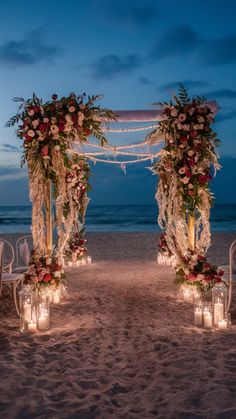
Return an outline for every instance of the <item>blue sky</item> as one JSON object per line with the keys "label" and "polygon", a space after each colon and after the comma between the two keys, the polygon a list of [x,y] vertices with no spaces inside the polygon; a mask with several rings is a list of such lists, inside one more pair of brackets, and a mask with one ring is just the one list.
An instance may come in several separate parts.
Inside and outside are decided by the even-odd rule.
{"label": "blue sky", "polygon": [[[236,58],[236,33],[235,26],[236,2],[232,0],[214,0],[192,2],[188,0],[163,2],[148,0],[120,0],[52,1],[24,0],[22,6],[18,1],[10,0],[1,5],[0,70],[0,204],[28,204],[26,171],[19,168],[21,152],[20,141],[16,137],[13,129],[4,128],[5,121],[16,112],[17,108],[11,98],[15,96],[31,97],[33,91],[45,100],[50,99],[52,93],[66,95],[73,91],[77,93],[104,94],[101,105],[115,109],[152,109],[151,103],[169,99],[172,93],[177,92],[179,82],[183,82],[192,94],[204,94],[210,99],[216,99],[221,107],[215,126],[221,140],[222,170],[213,186],[218,202],[236,202],[236,194],[234,184],[234,169],[236,160],[236,80],[235,76]],[[91,195],[94,203],[146,203],[154,200],[155,178],[142,165],[129,168],[126,176],[117,168],[98,166],[93,167],[93,191]],[[115,144],[133,142],[133,136],[124,136],[110,139]],[[143,140],[144,133],[134,139]]]}

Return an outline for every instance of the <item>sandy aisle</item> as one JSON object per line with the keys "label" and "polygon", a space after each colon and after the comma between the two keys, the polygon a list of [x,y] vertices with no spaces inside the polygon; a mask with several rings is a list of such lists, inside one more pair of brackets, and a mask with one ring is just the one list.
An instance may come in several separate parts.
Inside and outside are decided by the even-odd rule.
{"label": "sandy aisle", "polygon": [[[95,262],[90,266],[68,270],[68,283],[71,298],[63,304],[52,308],[52,327],[49,332],[33,336],[23,335],[18,332],[18,323],[11,313],[1,314],[0,366],[0,410],[2,418],[76,418],[80,419],[109,418],[215,419],[236,419],[236,326],[227,333],[207,331],[192,326],[192,306],[175,301],[177,289],[173,284],[174,272],[169,268],[158,267],[155,262],[156,246],[156,236],[151,233],[113,234],[88,234],[90,251]],[[217,235],[211,251],[211,258],[216,258],[221,263],[226,262],[228,245],[235,235]]]}

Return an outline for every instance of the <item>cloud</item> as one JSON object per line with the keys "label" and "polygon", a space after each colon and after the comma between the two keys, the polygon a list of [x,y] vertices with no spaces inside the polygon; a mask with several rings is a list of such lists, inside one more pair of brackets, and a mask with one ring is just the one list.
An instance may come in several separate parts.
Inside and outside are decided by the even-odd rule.
{"label": "cloud", "polygon": [[129,28],[132,27],[143,27],[145,28],[160,18],[161,14],[159,10],[153,2],[143,2],[144,4],[139,5],[129,0],[129,2],[120,0],[119,2],[112,0],[101,0],[97,1],[95,0],[93,4],[96,7],[103,18],[105,17],[114,23],[124,27],[125,26]]}
{"label": "cloud", "polygon": [[236,98],[236,90],[228,89],[220,89],[218,90],[212,91],[205,94],[203,95],[210,98],[234,99]]}
{"label": "cloud", "polygon": [[164,58],[170,56],[177,56],[190,53],[191,52],[203,44],[204,42],[192,28],[188,25],[180,25],[170,29],[168,32],[161,37],[159,39],[154,46],[150,54],[150,58],[154,60]]}
{"label": "cloud", "polygon": [[205,87],[211,85],[207,82],[202,80],[198,80],[184,79],[186,80],[179,81],[175,81],[164,84],[158,89],[161,91],[167,91],[176,89],[178,90],[180,86],[180,84],[184,85],[187,89],[191,89]]}
{"label": "cloud", "polygon": [[4,152],[18,152],[22,151],[17,147],[9,144],[3,144],[3,148],[1,148],[1,151]]}
{"label": "cloud", "polygon": [[12,180],[17,180],[28,177],[27,176],[27,172],[25,171],[15,171],[17,172],[2,174],[0,174],[0,182]]}
{"label": "cloud", "polygon": [[217,40],[212,40],[208,41],[204,47],[200,50],[199,55],[199,59],[202,64],[209,65],[219,65],[228,64],[236,62],[236,35],[232,34]]}
{"label": "cloud", "polygon": [[220,122],[227,120],[236,118],[236,110],[231,110],[233,111],[230,111],[226,113],[217,115],[215,119],[216,121],[217,122],[215,123]]}
{"label": "cloud", "polygon": [[138,80],[140,84],[147,85],[153,85],[154,83],[154,82],[146,77],[142,76],[140,76]]}
{"label": "cloud", "polygon": [[4,65],[8,67],[13,68],[20,66],[30,66],[42,61],[51,62],[58,56],[62,53],[62,49],[56,46],[46,44],[42,37],[42,29],[37,29],[37,30],[30,32],[25,35],[23,39],[19,40],[11,40],[4,43],[0,46],[0,62]]}
{"label": "cloud", "polygon": [[106,55],[99,58],[96,62],[92,64],[92,74],[94,79],[100,80],[104,79],[105,80],[111,80],[121,75],[125,75],[130,73],[134,71],[141,66],[141,61],[139,55],[133,54],[127,55],[122,57],[114,54],[109,54],[111,55]]}

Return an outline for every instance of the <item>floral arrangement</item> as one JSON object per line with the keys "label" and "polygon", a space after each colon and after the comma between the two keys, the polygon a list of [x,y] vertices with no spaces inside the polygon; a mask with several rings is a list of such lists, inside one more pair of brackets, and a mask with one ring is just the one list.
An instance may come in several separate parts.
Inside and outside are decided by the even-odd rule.
{"label": "floral arrangement", "polygon": [[25,274],[25,284],[31,284],[38,288],[53,286],[57,287],[65,277],[64,272],[56,257],[39,257],[39,256],[36,250],[32,250],[31,254],[31,258],[28,270]]}
{"label": "floral arrangement", "polygon": [[159,252],[160,252],[169,257],[173,255],[172,254],[168,246],[166,239],[166,234],[164,233],[162,233],[159,238],[158,242]]}
{"label": "floral arrangement", "polygon": [[160,104],[163,108],[162,118],[156,131],[150,134],[150,141],[154,135],[162,136],[165,142],[159,161],[152,168],[154,173],[159,175],[159,181],[156,196],[159,207],[159,214],[158,221],[161,227],[166,230],[166,239],[171,252],[175,254],[176,245],[182,250],[182,255],[188,255],[188,231],[187,224],[189,216],[195,217],[196,237],[196,249],[198,253],[204,253],[210,244],[210,230],[209,219],[212,200],[209,183],[212,178],[212,167],[215,171],[220,168],[216,148],[219,141],[216,133],[212,131],[213,114],[205,99],[198,96],[190,99],[185,88],[181,86],[179,96],[174,96],[173,101]]}
{"label": "floral arrangement", "polygon": [[218,269],[216,265],[211,265],[207,260],[205,256],[194,254],[190,254],[187,258],[183,258],[176,271],[176,279],[177,283],[185,284],[189,285],[196,286],[198,290],[202,293],[209,291],[217,282],[222,282],[222,277],[225,271]]}
{"label": "floral arrangement", "polygon": [[[41,256],[46,253],[45,244],[45,210],[50,192],[50,181],[53,186],[53,196],[55,197],[56,221],[58,240],[58,255],[62,257],[63,249],[68,239],[77,218],[76,207],[73,203],[75,195],[69,191],[69,186],[72,168],[71,155],[73,140],[85,144],[88,136],[94,136],[103,146],[107,141],[103,134],[102,125],[103,120],[115,120],[115,114],[110,110],[102,108],[95,103],[101,96],[88,97],[84,94],[77,96],[72,92],[68,97],[59,98],[56,94],[52,95],[52,100],[45,103],[34,94],[32,99],[14,98],[15,102],[20,102],[18,113],[5,124],[9,127],[18,124],[17,136],[23,141],[23,147],[22,166],[26,161],[28,166],[30,193],[30,198],[32,202],[32,234],[35,247],[39,250]],[[79,193],[83,193],[83,184]],[[67,205],[67,211],[64,210]]]}
{"label": "floral arrangement", "polygon": [[67,215],[70,209],[69,195],[72,194],[73,205],[75,206],[78,212],[79,216],[79,221],[84,222],[85,214],[87,206],[88,200],[87,196],[87,192],[91,189],[89,184],[90,168],[88,163],[85,159],[80,157],[76,154],[72,154],[69,166],[66,172],[66,181],[68,196],[68,201],[64,205],[64,215],[67,219]]}
{"label": "floral arrangement", "polygon": [[66,246],[65,251],[65,258],[67,261],[71,261],[76,262],[74,261],[80,260],[85,256],[87,252],[87,248],[85,247],[86,241],[84,237],[84,229],[82,229],[82,230],[74,232],[71,236],[71,237]]}

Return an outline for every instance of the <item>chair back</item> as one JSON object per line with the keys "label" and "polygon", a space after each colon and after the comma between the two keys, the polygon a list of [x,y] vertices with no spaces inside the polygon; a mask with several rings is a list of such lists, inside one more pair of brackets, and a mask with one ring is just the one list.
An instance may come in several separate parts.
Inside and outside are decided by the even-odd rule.
{"label": "chair back", "polygon": [[236,240],[234,240],[231,244],[229,252],[229,266],[230,278],[230,282],[232,281],[233,277],[233,275],[236,271]]}
{"label": "chair back", "polygon": [[3,253],[2,272],[5,273],[12,273],[13,264],[15,256],[14,248],[13,247],[11,243],[6,239],[2,237],[0,237],[0,241],[4,242],[3,243]]}
{"label": "chair back", "polygon": [[2,240],[0,240],[0,295],[1,297],[2,287],[2,277],[3,261],[3,250],[4,244]]}
{"label": "chair back", "polygon": [[31,235],[25,235],[23,236],[22,236],[17,239],[15,247],[16,251],[16,268],[23,266],[28,266],[30,259],[31,250],[33,249],[33,240]]}

